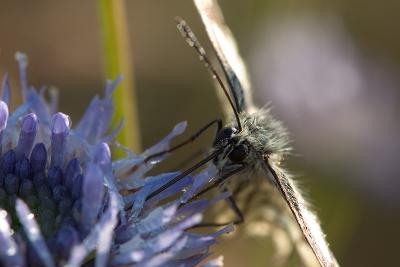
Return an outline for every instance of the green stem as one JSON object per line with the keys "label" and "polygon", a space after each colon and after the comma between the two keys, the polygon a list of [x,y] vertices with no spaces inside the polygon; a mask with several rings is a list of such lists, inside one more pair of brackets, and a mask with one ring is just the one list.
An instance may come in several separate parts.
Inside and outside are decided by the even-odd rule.
{"label": "green stem", "polygon": [[[137,153],[140,152],[140,141],[139,126],[136,97],[134,88],[132,58],[132,54],[130,48],[128,34],[125,4],[124,0],[97,0],[99,15],[100,27],[103,46],[103,52],[105,67],[105,73],[107,78],[114,78],[121,73],[124,79],[117,89],[113,94],[114,109],[113,126],[115,127],[122,118],[124,118],[124,125],[117,137],[117,141]],[[122,155],[115,151],[117,157]]]}

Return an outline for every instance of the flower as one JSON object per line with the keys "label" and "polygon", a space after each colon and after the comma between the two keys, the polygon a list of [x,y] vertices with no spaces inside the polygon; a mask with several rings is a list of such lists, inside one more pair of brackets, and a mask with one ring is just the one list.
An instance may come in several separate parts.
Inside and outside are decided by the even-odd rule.
{"label": "flower", "polygon": [[[188,176],[151,198],[150,194],[175,177],[180,172],[164,173],[147,178],[145,174],[168,155],[162,155],[147,162],[146,157],[167,149],[172,139],[185,131],[186,123],[180,123],[161,141],[141,154],[136,155],[115,143],[114,138],[120,126],[108,133],[113,109],[111,94],[121,78],[106,83],[104,98],[95,97],[75,128],[71,128],[71,121],[67,115],[56,111],[56,94],[50,91],[50,101],[46,100],[44,90],[38,92],[27,83],[27,62],[25,54],[17,53],[16,58],[19,64],[23,104],[10,114],[7,105],[10,99],[10,89],[7,74],[3,81],[0,105],[0,149],[1,153],[0,168],[0,266],[80,266],[84,264],[99,266],[195,266],[210,255],[209,247],[217,242],[215,238],[232,230],[232,226],[227,226],[214,233],[202,234],[187,231],[201,221],[203,211],[209,206],[227,197],[226,192],[211,199],[204,199],[188,202],[198,189],[216,175],[216,169],[211,166],[202,171],[194,177]],[[109,144],[125,150],[126,157],[112,162]],[[209,262],[207,266],[221,266],[222,258]],[[178,195],[185,189],[185,194]]]}

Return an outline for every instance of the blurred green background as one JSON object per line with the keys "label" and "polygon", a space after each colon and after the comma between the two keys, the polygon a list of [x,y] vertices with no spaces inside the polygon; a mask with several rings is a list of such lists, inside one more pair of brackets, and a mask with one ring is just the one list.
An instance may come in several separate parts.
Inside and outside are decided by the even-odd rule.
{"label": "blurred green background", "polygon": [[[398,78],[400,69],[400,26],[399,19],[400,1],[345,0],[333,1],[287,1],[265,0],[232,1],[220,0],[227,21],[238,40],[241,52],[248,64],[259,106],[270,102],[277,117],[283,120],[293,133],[298,155],[290,160],[290,169],[301,175],[298,179],[306,190],[321,220],[333,250],[342,266],[397,266],[398,241],[400,237],[400,186],[398,164],[400,99]],[[211,51],[192,1],[177,0],[161,1],[148,0],[144,1],[127,1],[126,13],[128,18],[140,123],[143,147],[147,147],[157,141],[179,121],[187,120],[189,124],[188,135],[211,120],[223,116],[209,75],[192,50],[188,48],[176,30],[173,18],[178,15],[186,19],[206,47]],[[0,12],[0,75],[10,71],[12,88],[18,89],[17,67],[14,58],[15,51],[24,51],[29,57],[29,80],[34,86],[53,85],[60,89],[60,110],[70,115],[76,123],[93,95],[102,92],[104,82],[101,41],[96,1],[36,1],[2,0]],[[269,243],[260,239],[243,237],[234,242],[222,240],[215,253],[225,255],[225,266],[265,266],[268,262],[266,251],[270,249]],[[213,135],[207,134],[198,143],[179,152],[162,167],[171,170],[197,149],[210,147]]]}

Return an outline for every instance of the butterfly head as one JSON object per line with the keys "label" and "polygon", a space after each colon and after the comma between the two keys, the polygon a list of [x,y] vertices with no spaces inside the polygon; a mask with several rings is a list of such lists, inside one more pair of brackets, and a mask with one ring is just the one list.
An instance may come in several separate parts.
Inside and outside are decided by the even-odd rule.
{"label": "butterfly head", "polygon": [[244,164],[250,152],[250,148],[248,143],[246,141],[241,135],[240,131],[234,127],[229,126],[223,128],[217,135],[214,142],[214,149],[222,151],[215,159],[214,163],[219,169],[223,169],[231,165]]}

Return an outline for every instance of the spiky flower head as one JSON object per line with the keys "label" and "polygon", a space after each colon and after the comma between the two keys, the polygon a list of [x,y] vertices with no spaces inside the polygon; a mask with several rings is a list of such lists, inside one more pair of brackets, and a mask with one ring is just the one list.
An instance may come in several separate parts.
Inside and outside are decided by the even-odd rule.
{"label": "spiky flower head", "polygon": [[[186,124],[181,122],[161,141],[138,156],[125,149],[126,157],[112,162],[109,145],[119,146],[113,141],[118,129],[109,132],[113,108],[111,95],[120,79],[106,83],[104,98],[95,96],[77,126],[73,128],[68,115],[56,111],[57,96],[51,91],[47,101],[43,90],[38,91],[27,84],[27,63],[25,54],[17,53],[16,58],[19,64],[23,104],[9,114],[10,89],[7,74],[3,80],[0,112],[0,266],[69,266],[156,266],[193,266],[201,262],[210,254],[209,249],[216,241],[216,237],[231,230],[230,225],[212,234],[200,234],[187,231],[201,221],[202,213],[209,205],[228,196],[222,194],[213,199],[184,202],[203,184],[210,180],[217,173],[211,165],[194,177],[188,176],[152,198],[147,198],[151,193],[175,177],[179,172],[166,173],[147,178],[146,173],[166,157],[161,156],[150,161],[145,160],[148,156],[167,149],[171,140],[185,130]],[[206,263],[210,266],[221,266],[221,259]],[[179,195],[185,188],[187,193]]]}

